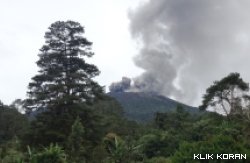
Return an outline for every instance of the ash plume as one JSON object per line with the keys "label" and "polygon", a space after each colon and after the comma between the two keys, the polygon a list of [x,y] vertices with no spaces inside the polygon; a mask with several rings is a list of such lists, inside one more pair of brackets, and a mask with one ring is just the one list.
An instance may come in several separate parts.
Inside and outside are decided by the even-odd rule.
{"label": "ash plume", "polygon": [[[134,61],[137,66],[145,70],[143,74],[133,79],[134,83],[130,88],[134,88],[148,92],[155,92],[169,97],[173,97],[177,100],[192,105],[199,102],[205,90],[214,80],[218,80],[232,72],[240,72],[242,76],[247,75],[249,66],[250,54],[249,44],[250,32],[250,23],[249,19],[250,13],[250,1],[246,0],[237,1],[231,0],[220,1],[216,0],[150,0],[143,3],[134,10],[130,10],[128,15],[130,20],[130,32],[133,38],[139,42],[141,46],[139,53],[134,57]],[[110,90],[123,89],[123,83],[113,83]]]}
{"label": "ash plume", "polygon": [[122,81],[118,82],[113,82],[109,87],[110,92],[123,92],[130,88],[131,80],[131,79],[126,77],[122,77]]}

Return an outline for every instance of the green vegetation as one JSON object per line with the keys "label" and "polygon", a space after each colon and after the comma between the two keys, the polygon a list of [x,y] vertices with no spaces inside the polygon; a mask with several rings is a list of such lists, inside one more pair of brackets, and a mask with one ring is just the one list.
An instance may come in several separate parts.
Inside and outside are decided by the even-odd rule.
{"label": "green vegetation", "polygon": [[[204,112],[200,114],[197,109],[183,105],[162,96],[143,93],[119,93],[106,95],[102,87],[92,80],[99,72],[96,66],[86,63],[84,57],[90,57],[94,54],[89,51],[92,43],[82,36],[84,31],[80,24],[72,21],[53,23],[45,35],[46,43],[41,49],[40,59],[37,63],[40,69],[39,74],[35,76],[29,84],[28,99],[24,100],[17,99],[10,106],[4,105],[0,100],[0,163],[181,163],[206,162],[213,163],[217,162],[226,163],[232,162],[237,163],[250,162],[250,130],[248,86],[240,77],[239,73],[233,73],[210,86],[204,96],[203,104],[200,109],[205,110],[210,107],[214,107],[221,111],[226,111],[226,117],[215,112]],[[194,154],[215,154],[246,154],[248,159],[218,160],[214,159],[206,160],[194,160]],[[22,108],[26,109],[26,114],[21,114]],[[131,119],[126,119],[124,115]]]}

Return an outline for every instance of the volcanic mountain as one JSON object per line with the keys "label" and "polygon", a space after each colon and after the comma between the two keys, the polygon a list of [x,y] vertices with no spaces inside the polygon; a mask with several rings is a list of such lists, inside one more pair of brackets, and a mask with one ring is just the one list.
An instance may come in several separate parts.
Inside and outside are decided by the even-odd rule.
{"label": "volcanic mountain", "polygon": [[[107,95],[114,98],[118,101],[119,101],[123,108],[125,113],[125,117],[128,119],[137,121],[142,122],[149,122],[153,120],[154,113],[158,112],[161,113],[173,111],[175,110],[178,104],[181,104],[184,108],[184,109],[188,111],[192,114],[197,114],[199,115],[205,113],[198,110],[200,109],[194,107],[183,104],[177,101],[171,99],[164,96],[158,95],[152,93],[136,92],[125,92],[119,91],[121,92],[108,92]],[[38,110],[34,111],[29,115],[29,119],[34,119],[36,115],[37,114],[43,112],[47,111],[46,110],[45,108],[39,108]]]}
{"label": "volcanic mountain", "polygon": [[184,108],[184,109],[188,111],[192,114],[201,114],[204,112],[200,112],[199,109],[194,107],[183,104],[177,101],[171,99],[164,96],[149,93],[139,92],[108,92],[107,95],[114,98],[121,103],[125,112],[125,117],[129,119],[144,122],[149,122],[153,119],[154,113],[158,112],[161,113],[167,112],[175,110],[178,104],[181,104]]}

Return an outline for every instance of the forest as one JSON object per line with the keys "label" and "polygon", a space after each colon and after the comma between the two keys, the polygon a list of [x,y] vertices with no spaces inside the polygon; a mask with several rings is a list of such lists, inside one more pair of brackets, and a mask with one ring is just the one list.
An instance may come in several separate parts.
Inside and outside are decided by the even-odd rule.
{"label": "forest", "polygon": [[[227,76],[211,84],[203,96],[202,105],[198,107],[202,111],[212,109],[215,111],[201,114],[191,114],[181,103],[169,112],[155,112],[153,120],[149,122],[142,122],[128,119],[124,117],[124,111],[122,105],[115,99],[107,95],[103,87],[92,79],[100,74],[99,69],[94,65],[86,62],[85,57],[91,57],[95,54],[91,50],[92,43],[83,37],[84,29],[78,22],[70,21],[57,21],[51,25],[45,35],[45,43],[40,50],[39,59],[36,63],[39,68],[38,74],[32,78],[28,84],[27,99],[18,99],[8,106],[0,101],[0,163],[202,163],[250,163],[250,119],[249,114],[250,108],[249,85],[241,78],[239,73],[231,73]],[[246,158],[225,157],[211,159],[198,159],[203,158],[207,155],[233,154],[243,154]],[[24,109],[25,114],[20,112],[20,108]],[[193,157],[198,155],[203,157]]]}

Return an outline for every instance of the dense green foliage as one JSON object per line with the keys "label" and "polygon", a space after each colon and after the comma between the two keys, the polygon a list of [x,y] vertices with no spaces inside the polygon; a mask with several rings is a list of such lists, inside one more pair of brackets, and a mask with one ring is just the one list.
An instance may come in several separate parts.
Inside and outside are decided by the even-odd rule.
{"label": "dense green foliage", "polygon": [[[69,130],[65,128],[69,133],[64,143],[59,146],[48,145],[44,148],[40,142],[47,141],[46,144],[57,143],[50,140],[36,139],[37,145],[30,145],[29,152],[27,152],[27,147],[20,148],[27,138],[23,136],[20,141],[15,141],[15,139],[5,140],[1,146],[0,151],[2,162],[12,163],[16,162],[23,163],[32,163],[36,161],[41,162],[51,160],[55,162],[68,162],[72,163],[77,162],[84,162],[97,163],[101,161],[108,163],[116,163],[120,162],[127,163],[146,163],[195,162],[201,162],[193,159],[193,154],[200,154],[240,153],[250,155],[250,144],[249,140],[250,134],[250,122],[244,117],[233,116],[234,121],[228,121],[227,118],[216,113],[207,113],[199,116],[190,114],[179,105],[173,112],[159,113],[155,113],[153,124],[141,124],[137,122],[126,120],[121,116],[117,116],[101,113],[93,110],[92,115],[96,116],[100,119],[89,128],[100,132],[93,133],[97,136],[90,139],[87,135],[86,129],[82,120],[80,117],[73,121]],[[243,162],[248,160],[239,160],[232,160],[235,162]],[[103,102],[104,107],[108,107],[108,102]],[[5,109],[13,110],[5,105]],[[228,162],[228,160],[221,160],[221,162]],[[34,119],[30,124],[31,126],[34,122]],[[22,133],[26,133],[25,130],[22,130]],[[213,160],[208,160],[208,162],[213,162]],[[51,132],[56,129],[50,129]]]}
{"label": "dense green foliage", "polygon": [[18,111],[15,107],[11,106],[2,105],[1,107],[0,105],[0,144],[1,144],[6,141],[9,141],[14,139],[17,141],[18,141],[21,135],[28,125],[28,120],[27,116],[20,113]]}
{"label": "dense green foliage", "polygon": [[[205,160],[200,160],[196,158],[194,161],[194,154],[200,154],[204,157],[208,154],[213,155],[213,159],[209,159],[205,162],[212,163],[218,163],[218,159],[221,163],[240,163],[249,162],[250,158],[242,159],[244,160],[238,159],[233,159],[229,160],[227,159],[223,159],[222,160],[220,155],[223,154],[246,154],[246,156],[250,156],[250,150],[244,147],[241,143],[236,141],[232,137],[224,135],[225,136],[219,136],[219,135],[214,137],[209,141],[200,141],[192,143],[186,142],[181,143],[178,151],[175,152],[172,158],[172,162],[174,163],[187,162],[198,163],[203,161]],[[220,157],[217,158],[217,154]]]}
{"label": "dense green foliage", "polygon": [[[199,113],[197,109],[183,105],[162,96],[143,93],[122,93],[110,94],[114,99],[105,95],[101,87],[92,78],[100,73],[97,67],[86,63],[83,56],[91,57],[93,53],[89,51],[92,43],[80,35],[84,32],[79,23],[68,21],[53,23],[45,35],[46,43],[41,50],[40,58],[37,64],[40,68],[39,74],[34,77],[29,85],[29,98],[25,100],[15,100],[10,106],[4,105],[0,100],[0,163],[7,163],[189,163],[198,162],[245,163],[249,162],[250,148],[250,118],[246,111],[250,107],[241,105],[240,101],[249,97],[245,94],[249,86],[235,73],[230,75],[208,88],[207,93],[204,98],[202,109],[213,106],[213,100],[221,99],[229,101],[230,113],[230,118],[214,112],[203,112],[203,114],[193,114]],[[247,159],[240,159],[220,160],[216,159],[204,160],[194,159],[194,154],[224,154],[246,154]],[[230,92],[231,90],[244,92],[242,97]],[[33,116],[29,120],[27,115],[17,112],[22,111],[24,106],[26,113]],[[218,100],[218,105],[223,101]],[[148,122],[142,124],[140,121]]]}

